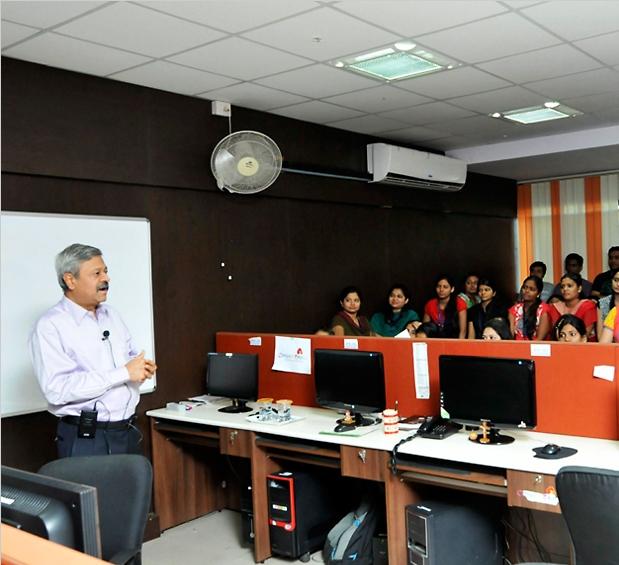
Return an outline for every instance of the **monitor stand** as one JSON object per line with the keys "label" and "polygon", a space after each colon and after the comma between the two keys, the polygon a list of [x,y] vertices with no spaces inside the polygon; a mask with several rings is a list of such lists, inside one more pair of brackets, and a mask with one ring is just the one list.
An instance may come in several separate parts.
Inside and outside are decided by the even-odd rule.
{"label": "monitor stand", "polygon": [[232,399],[232,404],[221,408],[217,411],[225,413],[240,413],[249,412],[253,410],[249,406],[248,408],[246,400],[236,399]]}
{"label": "monitor stand", "polygon": [[504,445],[514,442],[515,438],[511,436],[501,434],[498,429],[494,428],[489,420],[482,420],[479,427],[479,430],[471,432],[469,436],[469,440],[483,445]]}

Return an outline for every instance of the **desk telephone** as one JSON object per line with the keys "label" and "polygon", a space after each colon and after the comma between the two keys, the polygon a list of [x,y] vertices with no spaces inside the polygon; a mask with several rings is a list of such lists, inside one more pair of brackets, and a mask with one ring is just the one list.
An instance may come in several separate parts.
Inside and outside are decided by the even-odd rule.
{"label": "desk telephone", "polygon": [[444,439],[456,433],[461,429],[460,425],[440,417],[436,416],[428,416],[419,428],[416,435],[419,437],[431,439]]}

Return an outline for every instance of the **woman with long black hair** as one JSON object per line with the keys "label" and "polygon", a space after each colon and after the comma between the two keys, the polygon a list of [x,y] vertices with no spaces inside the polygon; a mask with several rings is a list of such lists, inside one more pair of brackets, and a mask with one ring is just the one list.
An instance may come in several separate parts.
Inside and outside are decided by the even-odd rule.
{"label": "woman with long black hair", "polygon": [[478,295],[481,301],[469,309],[467,315],[468,322],[467,339],[482,339],[482,335],[484,327],[487,321],[494,318],[507,318],[507,307],[495,296],[497,295],[495,283],[489,279],[483,277],[479,279],[478,288]]}
{"label": "woman with long black hair", "polygon": [[541,295],[543,288],[543,281],[538,276],[532,275],[524,279],[521,289],[521,300],[517,302],[509,309],[508,314],[511,332],[516,340],[535,340],[537,341],[547,339],[551,327],[549,314],[550,306],[541,300]]}
{"label": "woman with long black hair", "polygon": [[377,335],[387,337],[394,337],[405,329],[410,322],[418,321],[419,317],[416,311],[411,308],[410,302],[411,294],[409,290],[405,285],[399,283],[391,286],[389,290],[383,311],[375,313],[371,318],[370,322],[373,330]]}
{"label": "woman with long black hair", "polygon": [[444,274],[437,277],[435,289],[436,297],[428,301],[425,306],[424,311],[423,322],[433,322],[439,327],[439,335],[436,337],[465,339],[466,335],[466,316],[467,306],[465,301],[461,297],[454,296],[455,284],[453,278]]}

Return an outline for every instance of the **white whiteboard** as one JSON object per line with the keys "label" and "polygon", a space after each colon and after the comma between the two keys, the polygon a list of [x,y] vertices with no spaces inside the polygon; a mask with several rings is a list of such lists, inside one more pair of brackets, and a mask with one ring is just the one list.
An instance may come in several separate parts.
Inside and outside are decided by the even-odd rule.
{"label": "white whiteboard", "polygon": [[[150,222],[144,218],[129,218],[10,212],[2,212],[0,216],[0,295],[1,313],[0,336],[0,401],[2,417],[47,410],[47,403],[41,392],[31,364],[28,348],[28,339],[35,322],[47,310],[61,299],[62,291],[57,281],[54,264],[55,256],[71,243],[89,244],[101,249],[111,278],[108,301],[121,315],[130,331],[137,349],[144,349],[147,358],[155,359],[150,246]],[[142,385],[141,392],[153,392],[157,382],[154,376]]]}

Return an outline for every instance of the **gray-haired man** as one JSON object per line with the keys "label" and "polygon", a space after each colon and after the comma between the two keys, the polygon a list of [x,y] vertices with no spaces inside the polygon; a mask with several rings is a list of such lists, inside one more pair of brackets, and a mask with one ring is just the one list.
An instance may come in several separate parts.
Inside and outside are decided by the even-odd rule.
{"label": "gray-haired man", "polygon": [[136,406],[139,400],[139,385],[154,374],[156,367],[154,361],[146,359],[134,346],[128,329],[117,312],[103,303],[107,298],[110,278],[100,250],[88,245],[72,244],[56,256],[56,270],[59,283],[64,292],[64,297],[38,320],[30,337],[30,351],[35,372],[42,390],[48,402],[48,410],[59,417],[57,443],[59,457],[116,453],[139,453],[140,432],[133,426]]}

